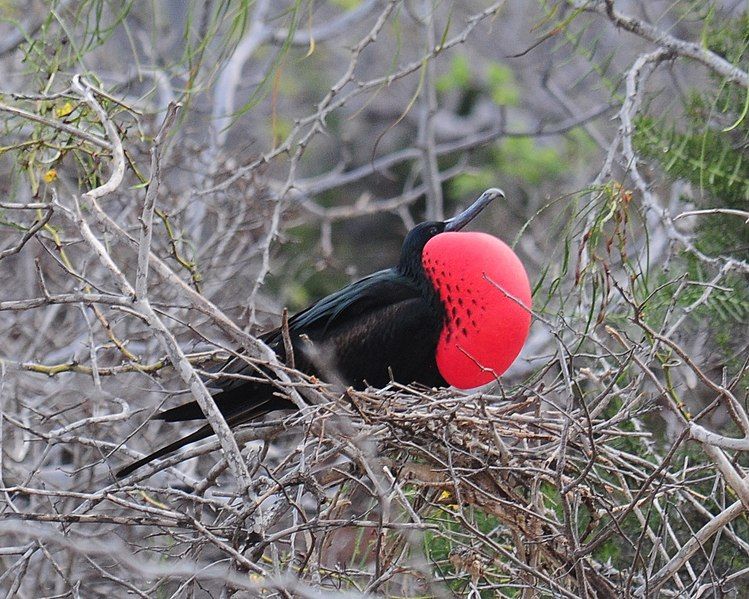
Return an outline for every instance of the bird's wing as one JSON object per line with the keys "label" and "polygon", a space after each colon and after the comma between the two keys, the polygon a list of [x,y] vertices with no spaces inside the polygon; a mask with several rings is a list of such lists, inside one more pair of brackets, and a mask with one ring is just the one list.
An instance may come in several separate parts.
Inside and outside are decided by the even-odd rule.
{"label": "bird's wing", "polygon": [[[308,370],[310,365],[305,364],[300,339],[304,336],[315,342],[324,341],[329,331],[346,327],[348,322],[354,327],[362,317],[420,297],[419,290],[411,280],[398,273],[395,269],[386,269],[374,273],[339,290],[321,299],[309,307],[289,318],[288,326],[295,352],[296,366],[301,370]],[[225,374],[229,376],[211,381],[210,386],[226,393],[239,387],[247,386],[247,381],[231,376],[236,374],[262,376],[257,370],[249,366],[246,360],[239,356],[229,360],[217,370],[215,374]],[[276,352],[282,360],[286,360],[282,336],[282,331],[280,327],[264,333],[260,338]]]}
{"label": "bird's wing", "polygon": [[[429,314],[416,286],[394,270],[383,270],[358,281],[323,299],[288,320],[298,368],[308,370],[314,366],[297,347],[304,335],[312,341],[329,342],[347,357],[350,375],[378,384],[386,384],[389,370],[373,369],[369,356],[384,352],[396,363],[402,361],[420,365],[434,361],[434,347],[436,341],[424,343],[424,331],[429,322]],[[275,410],[294,408],[294,404],[285,398],[274,395],[272,385],[253,382],[234,377],[227,377],[212,383],[221,390],[213,399],[232,427]],[[168,445],[122,469],[117,476],[121,478],[154,459],[165,455],[185,445],[210,436],[213,431],[207,424],[189,435]],[[203,413],[194,400],[161,413],[157,418],[168,421],[183,421],[203,418]],[[240,356],[227,361],[221,373],[262,375],[260,370],[252,369]],[[274,329],[261,337],[283,358],[284,350],[281,329]],[[416,356],[405,353],[414,351],[425,354]],[[421,374],[412,379],[425,379]],[[431,366],[437,378],[436,366]],[[405,378],[411,377],[406,370]]]}
{"label": "bird's wing", "polygon": [[[399,311],[399,307],[419,302],[419,291],[412,282],[393,269],[379,271],[344,288],[322,299],[289,319],[289,330],[292,340],[297,368],[311,373],[317,371],[302,349],[304,336],[315,342],[323,342],[327,338],[334,343],[345,336],[355,337],[362,327],[368,328],[373,319],[382,318],[385,312]],[[272,385],[248,381],[247,376],[272,379],[272,374],[261,367],[255,368],[239,354],[216,368],[211,369],[212,374],[218,374],[219,378],[212,379],[207,383],[212,390],[219,409],[227,416],[235,412],[262,403],[272,404],[271,408],[280,409],[293,406],[288,402],[272,395],[274,390]],[[155,417],[167,421],[181,421],[203,418],[203,412],[194,401],[164,411]],[[275,351],[281,360],[286,360],[281,328],[276,328],[262,335],[261,339]],[[404,332],[409,332],[409,328],[405,322]],[[381,341],[378,336],[372,343]]]}
{"label": "bird's wing", "polygon": [[[398,273],[394,268],[379,271],[345,287],[338,291],[322,299],[289,319],[289,329],[291,333],[312,335],[317,334],[324,335],[333,325],[355,320],[362,314],[376,311],[409,299],[419,297],[419,290],[411,280]],[[266,334],[270,342],[281,333],[279,328]]]}

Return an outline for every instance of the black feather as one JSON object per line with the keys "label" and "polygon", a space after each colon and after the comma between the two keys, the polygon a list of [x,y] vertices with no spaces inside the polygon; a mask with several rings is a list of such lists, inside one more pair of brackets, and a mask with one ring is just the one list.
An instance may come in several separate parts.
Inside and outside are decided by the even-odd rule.
{"label": "black feather", "polygon": [[[426,386],[447,386],[437,367],[435,353],[444,318],[444,310],[435,290],[423,272],[421,253],[426,242],[444,229],[444,223],[425,223],[413,229],[405,239],[398,267],[377,272],[326,297],[290,318],[288,324],[296,368],[303,372],[320,376],[329,381],[336,379],[359,388],[386,385],[392,379],[404,383],[416,382]],[[274,385],[228,376],[210,383],[219,389],[213,399],[231,427],[242,424],[275,410],[295,408],[291,402],[274,396]],[[120,479],[150,461],[212,434],[210,426],[204,426],[191,434],[168,445],[120,470],[117,475]],[[272,380],[270,373],[238,356],[227,361],[217,372],[229,375],[265,376]],[[195,401],[169,409],[155,418],[171,422],[202,419],[204,414]],[[285,362],[286,355],[280,327],[260,337]]]}

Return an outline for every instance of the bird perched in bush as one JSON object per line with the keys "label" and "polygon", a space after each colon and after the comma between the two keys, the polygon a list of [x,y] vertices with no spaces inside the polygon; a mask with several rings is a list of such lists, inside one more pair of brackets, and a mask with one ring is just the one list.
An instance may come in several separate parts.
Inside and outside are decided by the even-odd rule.
{"label": "bird perched in bush", "polygon": [[[501,190],[492,188],[484,192],[471,206],[450,220],[420,223],[406,235],[397,266],[374,273],[322,299],[288,319],[287,344],[281,327],[259,337],[285,362],[289,339],[296,369],[317,376],[333,373],[344,383],[359,388],[384,386],[393,380],[404,384],[416,383],[430,387],[474,388],[496,379],[509,368],[525,342],[530,324],[531,293],[527,274],[516,254],[502,241],[486,233],[461,230],[496,198],[505,197]],[[230,426],[237,426],[276,410],[296,408],[290,400],[276,396],[273,384],[228,377],[218,380],[214,400]],[[196,431],[123,468],[116,475],[121,478],[157,458],[214,433],[208,423]],[[155,418],[170,422],[204,419],[202,411],[194,400],[158,414]],[[257,375],[257,369],[239,358],[232,358],[220,371],[227,374]]]}

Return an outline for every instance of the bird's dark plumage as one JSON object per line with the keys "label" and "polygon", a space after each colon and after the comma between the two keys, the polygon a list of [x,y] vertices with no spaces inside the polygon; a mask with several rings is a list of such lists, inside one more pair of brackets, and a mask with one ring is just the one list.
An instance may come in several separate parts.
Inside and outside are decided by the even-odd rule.
{"label": "bird's dark plumage", "polygon": [[[422,223],[410,231],[404,241],[399,262],[396,267],[374,273],[326,297],[290,318],[288,324],[296,368],[309,374],[315,374],[327,380],[338,377],[343,383],[359,388],[369,385],[381,387],[393,380],[406,384],[417,383],[430,387],[448,386],[437,365],[436,354],[445,319],[445,309],[432,281],[425,275],[422,259],[423,248],[432,238],[446,231],[459,230],[496,197],[502,195],[499,190],[488,190],[470,208],[449,221]],[[275,410],[295,408],[291,401],[275,396],[273,384],[226,377],[213,382],[217,388],[214,400],[230,426],[237,426]],[[124,477],[143,465],[190,443],[210,436],[214,432],[207,424],[191,434],[120,470],[116,476]],[[205,417],[195,401],[161,412],[156,418],[171,422],[201,419]],[[279,327],[260,337],[278,356],[281,361],[286,360],[282,331]],[[238,357],[226,363],[218,373],[258,375],[258,371]]]}

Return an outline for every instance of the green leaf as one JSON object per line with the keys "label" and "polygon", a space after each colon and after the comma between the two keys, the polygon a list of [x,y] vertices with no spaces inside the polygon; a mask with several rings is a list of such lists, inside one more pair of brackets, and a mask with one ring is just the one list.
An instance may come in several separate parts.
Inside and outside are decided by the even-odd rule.
{"label": "green leaf", "polygon": [[563,173],[565,161],[556,148],[549,146],[539,146],[532,138],[520,137],[502,140],[496,153],[498,165],[503,171],[531,184],[539,184],[544,180]]}
{"label": "green leaf", "polygon": [[331,0],[331,3],[347,11],[352,10],[356,8],[361,4],[361,0]]}
{"label": "green leaf", "polygon": [[491,169],[483,169],[474,171],[462,173],[453,178],[449,183],[450,194],[454,197],[464,197],[476,194],[496,184],[496,173]]}
{"label": "green leaf", "polygon": [[488,65],[486,72],[486,79],[490,88],[492,100],[497,104],[501,106],[513,105],[518,105],[520,100],[519,90],[512,70],[507,66],[498,62],[493,62]]}
{"label": "green leaf", "polygon": [[455,89],[465,89],[469,87],[472,79],[472,75],[470,65],[466,56],[461,54],[456,54],[453,58],[448,73],[438,77],[435,83],[436,89],[440,92],[446,92]]}

